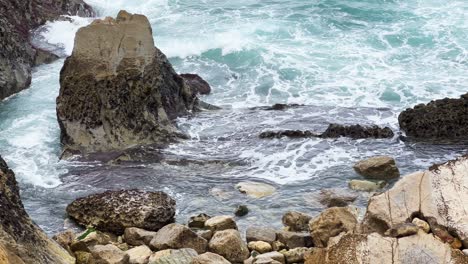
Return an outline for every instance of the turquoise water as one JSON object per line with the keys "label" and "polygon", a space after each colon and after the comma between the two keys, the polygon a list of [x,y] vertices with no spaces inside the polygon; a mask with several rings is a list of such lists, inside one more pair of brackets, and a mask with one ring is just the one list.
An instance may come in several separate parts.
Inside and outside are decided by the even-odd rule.
{"label": "turquoise water", "polygon": [[[170,59],[176,71],[200,74],[213,86],[213,93],[202,100],[224,107],[223,111],[201,114],[194,118],[181,118],[177,123],[192,139],[171,146],[162,153],[168,161],[160,164],[146,163],[127,166],[111,166],[97,162],[87,163],[60,161],[59,129],[55,118],[55,101],[59,87],[58,79],[63,60],[35,69],[31,88],[0,103],[0,140],[1,154],[15,171],[22,187],[25,205],[32,216],[50,234],[62,228],[65,206],[75,197],[107,189],[136,188],[167,191],[178,199],[179,218],[182,222],[192,213],[207,211],[213,214],[230,213],[238,203],[248,203],[252,210],[250,217],[240,220],[241,225],[260,220],[277,223],[285,207],[314,213],[318,208],[305,198],[323,188],[346,188],[347,180],[359,177],[351,169],[352,163],[367,156],[383,154],[394,155],[403,173],[427,168],[432,163],[447,160],[467,151],[465,146],[406,143],[397,140],[324,140],[318,139],[265,141],[257,138],[263,130],[286,128],[322,130],[331,122],[387,125],[398,132],[397,115],[406,107],[444,97],[456,97],[468,91],[468,2],[460,0],[388,1],[381,0],[273,1],[235,1],[89,0],[101,16],[115,16],[120,9],[147,15],[151,21],[156,44]],[[92,20],[74,17],[74,22],[61,21],[47,24],[34,41],[63,55],[71,53],[75,31]],[[273,203],[269,199],[252,201],[237,193],[232,187],[240,180],[260,180],[274,185],[279,189]],[[266,112],[249,108],[273,103],[299,103],[307,106],[282,112]],[[230,199],[222,199],[212,193],[217,187]],[[188,165],[179,165],[182,159],[188,160]],[[361,194],[362,206],[368,194]]]}

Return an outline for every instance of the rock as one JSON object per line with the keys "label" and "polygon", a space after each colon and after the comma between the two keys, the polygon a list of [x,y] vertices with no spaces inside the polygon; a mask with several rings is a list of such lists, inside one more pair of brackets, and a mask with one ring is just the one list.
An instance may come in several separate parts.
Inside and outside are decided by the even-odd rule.
{"label": "rock", "polygon": [[196,74],[181,74],[180,76],[184,79],[191,88],[193,92],[197,93],[197,92],[201,94],[206,95],[211,93],[211,88],[208,82],[207,82],[198,75]]}
{"label": "rock", "polygon": [[468,249],[464,249],[462,252],[467,256],[468,256]]}
{"label": "rock", "polygon": [[387,185],[386,181],[378,181],[358,180],[351,180],[348,184],[349,188],[353,190],[359,191],[374,192],[379,190],[383,188]]}
{"label": "rock", "polygon": [[[24,208],[21,200],[18,185],[13,171],[9,168],[4,160],[0,156],[0,262],[5,263],[19,264],[26,263],[42,264],[57,263],[74,263],[74,258],[64,249],[51,239],[37,226],[33,222],[29,217]],[[1,15],[0,20],[5,19]],[[2,47],[0,52],[4,52]],[[0,27],[4,26],[0,23]]]}
{"label": "rock", "polygon": [[149,244],[156,234],[156,232],[149,231],[139,228],[133,227],[129,227],[131,228],[126,228],[124,232],[124,238],[126,243],[132,246],[149,245]]}
{"label": "rock", "polygon": [[338,235],[342,232],[352,231],[357,225],[357,211],[355,208],[347,207],[334,207],[325,210],[318,216],[310,221],[309,226],[314,245],[317,247],[326,247],[330,238]]}
{"label": "rock", "polygon": [[354,193],[343,191],[345,190],[331,189],[323,189],[320,191],[320,195],[319,202],[327,207],[343,207],[347,206],[352,203],[357,199],[358,195]]}
{"label": "rock", "polygon": [[269,139],[286,137],[291,138],[307,138],[316,137],[320,136],[311,131],[291,130],[281,130],[279,131],[268,131],[262,132],[259,136],[260,138],[265,139]]}
{"label": "rock", "polygon": [[297,108],[302,106],[304,105],[296,104],[284,104],[278,103],[280,104],[275,104],[271,106],[263,107],[265,106],[259,107],[254,107],[250,109],[254,110],[258,110],[259,109],[269,111],[281,111],[293,108]]}
{"label": "rock", "polygon": [[209,230],[196,230],[197,235],[207,240],[208,241],[212,238],[213,234],[213,231]]}
{"label": "rock", "polygon": [[248,243],[248,248],[252,251],[254,250],[260,253],[260,254],[265,253],[272,251],[272,247],[269,243],[262,241],[253,241]]}
{"label": "rock", "polygon": [[200,215],[190,217],[190,219],[188,223],[188,226],[192,228],[203,228],[205,227],[205,223],[208,219],[212,218],[206,214],[202,213],[203,214],[198,214]]}
{"label": "rock", "polygon": [[230,264],[230,262],[228,261],[223,257],[217,254],[212,253],[210,252],[206,252],[206,253],[199,255],[193,258],[191,264]]}
{"label": "rock", "polygon": [[381,180],[388,180],[398,178],[400,175],[399,170],[396,165],[395,161],[392,157],[384,156],[377,156],[364,160],[360,161],[353,166],[354,170],[358,173],[362,175],[367,178]]}
{"label": "rock", "polygon": [[147,246],[145,245],[141,245],[143,246],[138,246],[133,248],[126,251],[129,257],[129,263],[132,264],[145,264],[149,262],[149,259],[152,254],[152,253],[151,249]]}
{"label": "rock", "polygon": [[237,225],[233,218],[229,216],[224,215],[222,216],[216,216],[209,219],[205,222],[205,227],[209,229],[214,232],[229,229],[236,229],[237,231]]}
{"label": "rock", "polygon": [[243,241],[238,231],[233,229],[229,229],[227,230],[217,231],[212,238],[209,243],[209,251],[218,254],[222,256],[229,261],[235,263],[242,262],[249,257],[249,250],[246,245]]}
{"label": "rock", "polygon": [[419,227],[422,230],[426,233],[428,233],[430,232],[430,228],[429,224],[425,221],[418,218],[414,218],[412,221],[412,223]]}
{"label": "rock", "polygon": [[70,229],[65,230],[65,231],[55,235],[51,238],[55,241],[61,246],[65,249],[71,254],[72,252],[70,246],[75,239],[76,237],[75,233]]}
{"label": "rock", "polygon": [[276,260],[264,258],[259,258],[261,259],[255,259],[253,262],[253,264],[281,264],[281,262],[276,261]]}
{"label": "rock", "polygon": [[370,198],[367,212],[364,218],[364,225],[367,229],[367,232],[378,232],[382,234],[391,227],[411,220],[414,215],[423,215],[431,227],[432,232],[437,233],[432,226],[437,227],[434,223],[437,223],[452,231],[462,241],[464,246],[468,246],[468,225],[464,224],[468,222],[468,216],[466,206],[466,202],[468,199],[468,192],[462,190],[468,189],[468,155],[446,163],[433,166],[427,171],[414,173],[403,177],[389,190],[383,193]]}
{"label": "rock", "polygon": [[112,243],[117,243],[117,238],[115,235],[94,230],[94,229],[90,228],[82,233],[71,243],[70,248],[73,252],[78,251],[90,252],[90,247],[97,245],[106,245]]}
{"label": "rock", "polygon": [[275,241],[271,243],[272,245],[272,250],[275,251],[280,251],[286,249],[287,249],[287,248],[285,244],[279,241]]}
{"label": "rock", "polygon": [[150,260],[149,264],[191,264],[193,260],[193,258],[197,256],[198,255],[196,251],[192,249],[181,249],[179,250],[171,250],[169,255],[166,255],[159,257],[154,260]]}
{"label": "rock", "polygon": [[329,138],[348,137],[353,139],[374,138],[378,139],[383,138],[393,138],[394,134],[392,130],[388,127],[381,128],[375,125],[371,126],[362,126],[358,124],[356,125],[347,126],[336,124],[330,124],[326,131],[319,136],[325,138]]}
{"label": "rock", "polygon": [[90,252],[78,251],[76,252],[74,252],[74,253],[76,260],[75,264],[94,264],[95,262],[93,257],[91,253]]}
{"label": "rock", "polygon": [[65,208],[68,215],[82,225],[93,226],[100,230],[112,232],[116,234],[123,234],[126,227],[136,227],[152,231],[156,231],[165,225],[174,222],[175,208],[175,201],[169,196],[162,192],[150,192],[135,190],[122,190],[118,191],[107,191],[103,193],[91,195],[87,197],[77,199]]}
{"label": "rock", "polygon": [[263,183],[259,182],[245,181],[247,182],[241,182],[236,185],[236,188],[242,193],[246,194],[251,197],[256,198],[261,198],[269,196],[275,193],[276,192],[276,188],[275,187],[268,184]]}
{"label": "rock", "polygon": [[[157,260],[163,257],[165,257],[170,256],[173,251],[176,251],[171,249],[165,249],[167,250],[156,251],[158,252],[153,252],[149,259],[149,263],[153,263]],[[196,253],[194,254],[197,254],[196,251],[192,250]]]}
{"label": "rock", "polygon": [[30,38],[30,32],[49,21],[56,20],[62,15],[68,15],[91,16],[95,15],[92,8],[81,0],[41,0],[36,1],[14,0],[0,0],[0,34],[0,65],[0,100],[5,98],[28,87],[31,81],[31,70],[35,63],[36,58],[41,57],[42,50],[36,49],[31,45]]}
{"label": "rock", "polygon": [[312,249],[311,248],[307,248],[303,247],[301,248],[295,248],[288,251],[283,252],[283,254],[285,258],[287,263],[297,263],[304,262],[304,255],[307,253],[312,251]]}
{"label": "rock", "polygon": [[400,127],[409,137],[424,139],[464,139],[468,138],[468,93],[457,99],[448,99],[448,98],[432,101],[425,105],[423,104],[417,105],[413,108],[408,108],[399,115],[398,119]]}
{"label": "rock", "polygon": [[194,232],[187,227],[179,224],[169,224],[158,231],[156,235],[150,243],[150,247],[155,250],[174,249],[190,248],[193,249],[198,253],[202,253],[206,252],[207,244],[207,240],[199,236]]}
{"label": "rock", "polygon": [[285,263],[285,259],[284,255],[278,252],[274,251],[275,252],[270,252],[258,255],[255,258],[255,260],[266,259],[271,259],[279,262],[284,264]]}
{"label": "rock", "polygon": [[397,237],[397,238],[401,237],[410,236],[418,233],[419,229],[419,227],[414,224],[410,223],[404,223],[395,226],[386,231],[385,235],[393,237]]}
{"label": "rock", "polygon": [[109,244],[107,245],[98,245],[91,247],[90,248],[91,253],[93,258],[97,264],[127,264],[129,261],[129,255],[121,250],[117,247],[115,245]]}
{"label": "rock", "polygon": [[443,242],[451,244],[455,242],[455,238],[450,234],[447,228],[439,224],[438,224],[436,219],[432,217],[427,218],[427,219],[433,234],[443,241]]}
{"label": "rock", "polygon": [[59,59],[59,56],[55,55],[55,54],[45,50],[40,49],[36,49],[36,53],[34,61],[34,66],[42,65],[43,64],[49,64]]}
{"label": "rock", "polygon": [[57,116],[61,132],[61,142],[66,149],[77,150],[82,153],[103,152],[126,149],[137,145],[165,144],[184,137],[176,127],[173,120],[196,109],[198,100],[188,84],[174,70],[164,54],[155,47],[150,24],[144,15],[133,15],[121,10],[116,19],[110,18],[95,21],[89,25],[78,30],[72,55],[67,58],[61,71],[59,95],[57,99]]}
{"label": "rock", "polygon": [[246,231],[246,238],[247,242],[256,241],[263,241],[271,244],[272,243],[276,240],[276,232],[274,229],[263,227],[248,227]]}
{"label": "rock", "polygon": [[312,217],[306,214],[300,212],[294,211],[290,211],[283,215],[282,220],[284,226],[288,227],[289,232],[290,231],[308,231],[308,224]]}
{"label": "rock", "polygon": [[241,205],[237,207],[235,213],[236,216],[241,217],[247,215],[249,212],[249,210],[247,206],[245,205]]}
{"label": "rock", "polygon": [[277,233],[277,240],[284,244],[287,248],[291,249],[301,247],[309,247],[313,246],[312,239],[309,233],[296,232],[284,231],[280,231],[278,232]]}

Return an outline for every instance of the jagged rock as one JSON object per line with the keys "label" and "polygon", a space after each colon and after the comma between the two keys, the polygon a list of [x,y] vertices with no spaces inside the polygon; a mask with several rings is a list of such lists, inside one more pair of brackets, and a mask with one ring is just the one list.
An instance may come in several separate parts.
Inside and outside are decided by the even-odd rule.
{"label": "jagged rock", "polygon": [[94,12],[91,7],[81,0],[39,0],[35,1],[29,0],[0,0],[0,96],[0,100],[24,89],[28,87],[31,81],[31,69],[34,65],[37,57],[42,57],[40,49],[36,50],[30,43],[30,32],[34,29],[48,21],[55,20],[61,15],[93,16]]}
{"label": "jagged rock", "polygon": [[129,257],[129,263],[132,264],[147,264],[152,253],[151,249],[147,246],[146,245],[142,245],[133,248],[126,251]]}
{"label": "jagged rock", "polygon": [[411,221],[414,216],[419,215],[423,215],[430,225],[432,232],[437,233],[436,224],[451,230],[463,243],[465,247],[468,246],[468,225],[464,224],[468,222],[467,206],[468,194],[468,155],[445,163],[432,166],[429,170],[408,175],[399,180],[391,189],[381,194],[371,197],[369,203],[367,212],[364,218],[364,226],[371,232],[375,231],[382,234],[391,227],[406,222]]}
{"label": "jagged rock", "polygon": [[49,64],[59,59],[59,56],[55,55],[55,54],[45,50],[40,49],[36,49],[36,54],[34,60],[34,64],[32,65],[36,66],[44,64]]}
{"label": "jagged rock", "polygon": [[310,131],[292,130],[282,130],[278,131],[268,131],[262,132],[259,136],[260,138],[265,139],[280,138],[284,137],[295,138],[307,138],[316,137],[320,136],[316,134],[315,133]]}
{"label": "jagged rock", "polygon": [[90,247],[97,245],[106,245],[112,243],[117,243],[117,237],[113,234],[96,231],[92,229],[89,229],[78,235],[78,237],[70,243],[70,248],[73,252],[80,251],[86,252],[90,252]]}
{"label": "jagged rock", "polygon": [[173,122],[175,118],[197,109],[198,100],[187,83],[174,70],[164,54],[155,47],[150,24],[144,15],[133,15],[121,10],[116,19],[110,18],[95,21],[91,24],[78,30],[72,55],[67,58],[61,71],[60,82],[60,91],[57,101],[57,116],[61,131],[61,141],[67,149],[78,150],[83,153],[119,150],[139,145],[162,144],[184,137],[178,130]]}
{"label": "jagged rock", "polygon": [[242,193],[246,194],[251,197],[256,198],[261,198],[272,195],[276,192],[276,188],[273,186],[265,183],[257,182],[247,181],[245,182],[241,182],[236,185],[236,188]]}
{"label": "jagged rock", "polygon": [[276,240],[276,232],[275,230],[271,228],[261,227],[248,227],[246,231],[246,236],[247,242],[256,241],[263,241],[271,244],[272,243]]}
{"label": "jagged rock", "polygon": [[374,192],[383,188],[387,185],[386,181],[378,181],[358,180],[351,180],[348,184],[349,188],[353,190],[360,191],[370,192]]}
{"label": "jagged rock", "polygon": [[9,169],[5,161],[0,156],[0,262],[16,264],[27,263],[43,264],[56,263],[60,264],[65,263],[74,263],[74,258],[54,241],[48,238],[44,232],[32,222],[25,210],[21,201],[19,190],[13,171]]}
{"label": "jagged rock", "polygon": [[175,201],[169,196],[162,192],[150,192],[135,190],[121,190],[119,191],[107,191],[103,193],[90,195],[90,196],[78,199],[67,206],[66,210],[69,216],[74,219],[79,223],[86,226],[93,226],[100,230],[112,232],[116,234],[123,234],[126,227],[137,227],[152,231],[156,231],[165,225],[174,222],[175,208]]}
{"label": "jagged rock", "polygon": [[284,256],[287,263],[299,263],[304,262],[304,258],[305,254],[310,252],[314,249],[310,248],[303,247],[299,248],[295,248],[288,251],[286,251],[282,253]]}
{"label": "jagged rock", "polygon": [[265,253],[272,251],[272,247],[269,243],[262,241],[253,241],[248,243],[248,248],[252,251],[256,251],[260,253],[260,254]]}
{"label": "jagged rock", "polygon": [[272,250],[275,251],[280,251],[288,248],[287,247],[284,243],[283,243],[279,241],[275,241],[271,243],[272,245]]}
{"label": "jagged rock", "polygon": [[412,222],[414,224],[417,226],[426,233],[429,233],[430,231],[430,227],[428,223],[427,222],[416,217],[416,218],[413,219]]}
{"label": "jagged rock", "polygon": [[345,190],[331,189],[322,189],[320,192],[319,202],[327,207],[343,207],[347,206],[351,203],[352,203],[357,199],[358,195],[354,193],[343,191]]}
{"label": "jagged rock", "polygon": [[262,254],[260,254],[255,257],[255,262],[256,260],[265,259],[271,259],[279,262],[284,264],[285,262],[285,256],[282,254],[278,252],[274,251],[275,252],[270,252]]}
{"label": "jagged rock", "polygon": [[193,258],[197,256],[198,255],[196,251],[192,249],[182,249],[178,250],[170,250],[170,254],[161,256],[153,260],[150,259],[149,264],[191,264],[193,260]]}
{"label": "jagged rock", "polygon": [[385,235],[393,237],[398,237],[396,238],[403,237],[413,235],[418,233],[419,229],[419,227],[414,224],[410,223],[404,223],[395,226],[386,231]]}
{"label": "jagged rock", "polygon": [[197,235],[207,240],[208,241],[212,238],[213,234],[213,231],[209,230],[196,230]]}
{"label": "jagged rock", "polygon": [[191,264],[230,264],[230,262],[228,261],[223,257],[217,254],[209,252],[206,252],[206,253],[199,255],[193,258]]}
{"label": "jagged rock", "polygon": [[75,264],[94,264],[95,262],[93,257],[91,253],[90,252],[78,251],[74,252],[74,253],[76,260]]}
{"label": "jagged rock", "polygon": [[150,247],[155,250],[174,249],[190,248],[195,250],[196,252],[201,253],[206,252],[207,244],[208,244],[207,240],[199,236],[189,228],[183,225],[177,224],[169,224],[160,229],[150,243]]}
{"label": "jagged rock", "polygon": [[381,180],[386,180],[398,178],[400,175],[399,169],[396,165],[395,161],[392,157],[386,156],[376,156],[358,162],[353,166],[354,170],[358,173],[362,175],[367,178]]}
{"label": "jagged rock", "polygon": [[198,214],[200,215],[190,217],[188,224],[189,227],[194,228],[203,228],[205,227],[205,223],[208,219],[212,218],[206,214],[202,213],[203,214]]}
{"label": "jagged rock", "polygon": [[357,211],[355,208],[347,207],[334,207],[328,209],[324,211],[318,216],[310,221],[309,226],[314,245],[314,246],[319,247],[326,247],[330,238],[338,235],[342,232],[352,231],[357,225]]}
{"label": "jagged rock", "polygon": [[218,254],[222,256],[226,259],[231,262],[237,263],[242,262],[249,257],[249,250],[244,242],[241,237],[240,233],[236,230],[232,229],[217,231],[212,238],[209,243],[209,251]]}
{"label": "jagged rock", "polygon": [[205,222],[205,227],[210,230],[214,232],[229,229],[236,229],[237,231],[237,225],[233,218],[229,216],[225,215],[221,216],[216,216],[209,219]]}
{"label": "jagged rock", "polygon": [[312,218],[312,216],[300,212],[294,211],[289,211],[283,215],[282,220],[283,224],[288,228],[288,231],[307,231],[309,230],[308,225],[309,222]]}
{"label": "jagged rock", "polygon": [[284,244],[287,248],[292,249],[302,247],[311,247],[313,244],[312,239],[309,233],[298,232],[282,231],[278,231],[277,234],[277,240]]}
{"label": "jagged rock", "polygon": [[413,108],[408,108],[399,115],[398,119],[400,127],[405,132],[407,136],[424,139],[464,139],[468,138],[468,92],[459,99],[448,99],[448,98],[432,101],[426,105],[422,104],[417,105]]}
{"label": "jagged rock", "polygon": [[65,249],[71,254],[72,254],[72,251],[70,247],[72,243],[76,238],[76,235],[72,230],[68,229],[63,232],[57,234],[52,237],[52,239]]}
{"label": "jagged rock", "polygon": [[375,125],[371,126],[352,125],[348,126],[336,124],[330,124],[326,131],[319,136],[325,138],[329,138],[348,137],[353,139],[374,138],[392,138],[394,135],[393,131],[387,127],[381,128]]}
{"label": "jagged rock", "polygon": [[91,247],[90,248],[91,253],[94,260],[97,264],[127,264],[129,261],[129,255],[125,252],[124,252],[114,245],[110,244],[106,245],[98,245]]}
{"label": "jagged rock", "polygon": [[197,74],[181,74],[180,76],[184,79],[191,88],[193,92],[197,93],[197,92],[201,94],[206,95],[211,93],[211,88],[208,82],[207,82]]}
{"label": "jagged rock", "polygon": [[124,238],[126,243],[132,246],[149,245],[149,244],[156,234],[156,232],[148,231],[143,229],[132,227],[128,228],[126,228],[124,232]]}

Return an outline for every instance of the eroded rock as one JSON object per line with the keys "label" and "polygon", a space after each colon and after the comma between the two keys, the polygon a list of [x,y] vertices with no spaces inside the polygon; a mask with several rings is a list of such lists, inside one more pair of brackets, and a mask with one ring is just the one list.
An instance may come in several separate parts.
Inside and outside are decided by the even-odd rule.
{"label": "eroded rock", "polygon": [[313,244],[312,239],[309,233],[299,232],[282,231],[278,231],[277,234],[277,240],[284,244],[287,248],[292,249],[302,247],[311,247]]}
{"label": "eroded rock", "polygon": [[353,166],[354,170],[361,175],[367,178],[379,180],[388,180],[398,178],[400,175],[399,169],[396,165],[395,161],[392,157],[386,156],[376,156],[358,162]]}
{"label": "eroded rock", "polygon": [[207,240],[199,236],[194,232],[187,227],[176,223],[167,225],[160,229],[150,243],[150,247],[155,250],[174,249],[190,248],[195,250],[198,253],[205,253],[208,244]]}
{"label": "eroded rock", "polygon": [[350,207],[334,207],[325,210],[318,216],[310,221],[309,226],[314,245],[314,246],[319,247],[326,247],[330,238],[338,235],[342,232],[352,231],[356,227],[357,223],[357,209]]}
{"label": "eroded rock", "polygon": [[149,245],[149,244],[156,234],[156,232],[149,231],[139,228],[133,227],[129,227],[131,228],[126,228],[124,232],[124,238],[126,243],[132,246]]}
{"label": "eroded rock", "polygon": [[193,258],[191,264],[230,264],[230,262],[228,261],[223,257],[217,254],[209,252],[206,252],[206,253],[199,255]]}
{"label": "eroded rock", "polygon": [[210,230],[214,232],[229,229],[236,229],[237,231],[237,225],[233,218],[231,216],[223,215],[221,216],[216,216],[209,219],[205,222],[205,227]]}
{"label": "eroded rock", "polygon": [[308,231],[309,229],[308,224],[309,222],[312,218],[312,216],[306,214],[301,212],[293,211],[289,211],[283,215],[282,220],[283,224],[288,228],[288,231]]}
{"label": "eroded rock", "polygon": [[193,92],[196,92],[201,94],[206,95],[211,93],[211,87],[208,82],[207,82],[197,74],[181,74],[180,76],[186,81],[191,88]]}
{"label": "eroded rock", "polygon": [[236,187],[240,192],[248,195],[254,198],[261,198],[269,196],[275,193],[277,189],[273,186],[265,183],[258,182],[246,181],[245,182],[241,182],[236,185]]}
{"label": "eroded rock", "polygon": [[272,243],[276,240],[276,232],[275,230],[271,228],[261,227],[248,227],[246,231],[246,236],[247,242],[256,241],[263,241],[271,244]]}
{"label": "eroded rock", "polygon": [[209,250],[214,253],[218,254],[222,256],[229,261],[235,263],[239,263],[245,261],[249,256],[249,250],[244,242],[241,237],[239,231],[232,229],[217,231],[212,238],[209,243]]}
{"label": "eroded rock", "polygon": [[103,264],[128,264],[129,260],[129,255],[125,252],[124,252],[114,245],[110,244],[106,245],[97,245],[90,248],[91,253],[93,258],[96,263]]}

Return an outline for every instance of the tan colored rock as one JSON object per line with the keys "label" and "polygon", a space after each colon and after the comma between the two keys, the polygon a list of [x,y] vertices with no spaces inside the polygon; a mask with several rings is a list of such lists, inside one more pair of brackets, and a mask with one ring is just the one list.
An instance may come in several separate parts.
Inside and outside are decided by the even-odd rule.
{"label": "tan colored rock", "polygon": [[89,252],[79,251],[78,251],[74,252],[74,253],[76,261],[76,264],[95,264],[94,258],[93,257],[91,253]]}
{"label": "tan colored rock", "polygon": [[208,241],[212,238],[213,234],[213,231],[209,230],[196,230],[196,234],[205,239]]}
{"label": "tan colored rock", "polygon": [[206,228],[211,230],[214,232],[229,229],[236,229],[237,231],[237,225],[233,218],[231,216],[223,215],[221,216],[216,216],[206,220],[205,225]]}
{"label": "tan colored rock", "polygon": [[235,263],[242,262],[248,258],[250,254],[247,246],[241,237],[239,231],[232,229],[217,231],[212,238],[209,243],[209,250],[214,253],[221,255],[229,261]]}
{"label": "tan colored rock", "polygon": [[358,173],[362,175],[367,178],[373,179],[384,180],[394,179],[399,177],[400,173],[393,158],[388,156],[376,156],[358,162],[353,166],[354,170]]}
{"label": "tan colored rock", "polygon": [[287,246],[283,243],[279,241],[276,241],[272,242],[272,250],[275,251],[280,251],[284,249],[287,249]]}
{"label": "tan colored rock", "polygon": [[248,248],[252,251],[254,250],[260,253],[260,254],[265,253],[272,251],[272,247],[269,243],[261,241],[253,241],[248,243]]}
{"label": "tan colored rock", "polygon": [[155,250],[172,249],[176,249],[189,248],[194,249],[198,253],[202,253],[206,252],[208,242],[203,238],[199,236],[189,228],[183,225],[177,224],[169,224],[159,230],[154,238],[150,241],[150,247]]}
{"label": "tan colored rock", "polygon": [[300,248],[295,248],[281,253],[284,255],[284,256],[287,263],[299,263],[304,262],[304,260],[305,254],[310,252],[314,249],[310,248],[307,248],[304,247]]}
{"label": "tan colored rock", "polygon": [[318,216],[310,221],[309,226],[314,245],[317,247],[326,247],[330,238],[338,235],[342,232],[352,231],[356,227],[357,223],[357,212],[356,208],[350,207],[332,207],[324,211]]}
{"label": "tan colored rock", "polygon": [[288,248],[291,249],[299,247],[310,247],[313,245],[312,240],[310,233],[301,232],[279,231],[277,233],[277,240],[282,243]]}
{"label": "tan colored rock", "polygon": [[173,250],[172,249],[169,255],[162,256],[154,260],[149,262],[151,264],[190,264],[195,257],[199,255],[197,253],[195,250],[188,248],[185,249]]}
{"label": "tan colored rock", "polygon": [[427,222],[416,217],[412,221],[412,223],[416,225],[422,230],[426,233],[429,233],[430,231],[430,227],[428,223]]}
{"label": "tan colored rock", "polygon": [[255,258],[255,260],[266,259],[271,259],[279,262],[280,263],[286,263],[285,260],[285,256],[279,252],[273,251],[274,252],[270,252],[258,255]]}
{"label": "tan colored rock", "polygon": [[356,193],[348,191],[345,189],[323,189],[321,190],[320,191],[318,201],[323,205],[327,207],[343,207],[347,206],[352,203],[356,200],[358,196]]}
{"label": "tan colored rock", "polygon": [[70,229],[69,229],[62,232],[53,236],[52,239],[56,241],[56,242],[70,253],[72,253],[70,246],[72,244],[76,237],[76,234]]}
{"label": "tan colored rock", "polygon": [[198,214],[200,215],[190,217],[188,224],[189,227],[194,228],[203,228],[205,227],[205,223],[208,219],[212,218],[211,217],[203,213],[202,214]]}
{"label": "tan colored rock", "polygon": [[149,259],[149,263],[152,263],[161,258],[164,257],[171,255],[171,254],[173,250],[171,249],[165,249],[167,250],[163,250],[155,252],[152,253]]}
{"label": "tan colored rock", "polygon": [[126,228],[124,232],[124,238],[126,243],[132,246],[149,245],[149,244],[156,234],[156,232],[144,230],[144,229],[133,227],[129,227],[131,228]]}
{"label": "tan colored rock", "polygon": [[149,261],[149,259],[152,254],[153,253],[149,247],[145,245],[141,245],[133,248],[126,251],[129,257],[129,263],[132,264],[147,264]]}
{"label": "tan colored rock", "polygon": [[248,227],[246,231],[246,236],[247,242],[256,241],[263,241],[271,244],[272,243],[276,240],[276,232],[275,230],[271,228],[261,227]]}
{"label": "tan colored rock", "polygon": [[385,234],[386,236],[397,237],[397,238],[414,235],[417,234],[420,228],[414,224],[410,223],[404,223],[395,226],[386,231]]}
{"label": "tan colored rock", "polygon": [[388,184],[384,181],[378,181],[358,180],[350,180],[348,184],[349,188],[356,191],[375,192],[385,187]]}
{"label": "tan colored rock", "polygon": [[96,245],[106,245],[112,243],[117,243],[117,237],[110,233],[103,232],[97,231],[93,229],[87,229],[87,230],[79,234],[75,240],[74,239],[70,245],[70,248],[73,252],[78,251],[82,251],[89,252],[89,248]]}
{"label": "tan colored rock", "polygon": [[228,261],[223,257],[217,254],[209,252],[207,252],[205,253],[200,255],[193,258],[191,264],[230,264],[230,262]]}
{"label": "tan colored rock", "polygon": [[283,215],[282,220],[284,226],[288,227],[288,231],[298,232],[303,231],[308,231],[308,224],[309,222],[312,218],[312,216],[308,215],[307,214],[295,211],[290,211]]}
{"label": "tan colored rock", "polygon": [[255,259],[253,262],[253,264],[281,264],[281,262],[271,259],[265,258],[258,258],[260,259]]}
{"label": "tan colored rock", "polygon": [[114,245],[110,244],[106,245],[98,245],[90,247],[90,250],[93,258],[96,263],[97,264],[126,264],[129,262],[129,258],[128,253],[124,252]]}
{"label": "tan colored rock", "polygon": [[276,188],[275,187],[268,184],[263,183],[259,182],[245,181],[247,182],[241,182],[236,185],[236,187],[240,192],[248,195],[254,198],[261,198],[272,195],[276,192]]}

